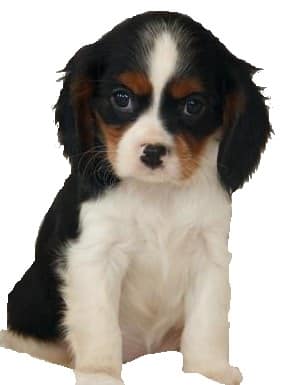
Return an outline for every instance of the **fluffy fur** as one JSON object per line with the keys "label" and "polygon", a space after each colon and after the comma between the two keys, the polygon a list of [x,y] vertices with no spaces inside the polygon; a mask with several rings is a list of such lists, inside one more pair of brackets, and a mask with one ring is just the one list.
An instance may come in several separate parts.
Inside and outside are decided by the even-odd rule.
{"label": "fluffy fur", "polygon": [[227,385],[238,385],[242,379],[239,370],[229,365],[228,352],[228,316],[230,296],[228,273],[230,259],[227,244],[231,214],[231,194],[248,180],[258,164],[271,130],[264,98],[251,79],[256,69],[233,55],[208,31],[189,17],[175,13],[151,12],[128,19],[95,43],[79,50],[66,66],[62,92],[56,105],[59,139],[71,164],[71,173],[43,221],[37,238],[35,262],[10,294],[8,304],[8,330],[0,333],[0,345],[74,368],[77,385],[121,385],[121,364],[148,353],[179,349],[183,353],[185,371],[199,373]]}

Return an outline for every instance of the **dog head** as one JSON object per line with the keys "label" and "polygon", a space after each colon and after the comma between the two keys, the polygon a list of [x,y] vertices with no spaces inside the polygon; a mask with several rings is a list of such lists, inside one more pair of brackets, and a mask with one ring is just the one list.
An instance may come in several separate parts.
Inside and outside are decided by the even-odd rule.
{"label": "dog head", "polygon": [[217,160],[218,179],[230,193],[242,186],[256,168],[271,130],[264,98],[252,80],[256,68],[231,54],[222,43],[198,23],[181,14],[164,12],[149,12],[127,20],[116,27],[94,44],[82,47],[68,63],[65,69],[63,88],[56,106],[56,118],[60,143],[64,145],[64,153],[70,160],[73,172],[84,174],[113,175],[118,179],[133,178],[153,183],[163,182],[178,183],[189,181],[199,168],[210,141],[219,141]]}

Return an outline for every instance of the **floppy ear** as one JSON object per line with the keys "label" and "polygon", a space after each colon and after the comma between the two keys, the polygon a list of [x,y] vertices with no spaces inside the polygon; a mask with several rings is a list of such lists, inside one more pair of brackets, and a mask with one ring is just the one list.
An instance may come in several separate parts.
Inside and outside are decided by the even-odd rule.
{"label": "floppy ear", "polygon": [[218,172],[222,183],[227,190],[231,193],[242,186],[250,177],[257,167],[259,163],[262,152],[271,133],[271,126],[269,121],[268,108],[265,103],[265,98],[261,93],[261,89],[254,84],[252,77],[257,69],[245,62],[236,58],[227,68],[226,92],[224,108],[224,112],[223,135],[219,149],[218,158]]}
{"label": "floppy ear", "polygon": [[72,75],[68,71],[68,66],[63,70],[67,72],[63,79],[63,87],[61,91],[57,102],[55,106],[55,120],[58,125],[58,139],[60,143],[64,148],[63,154],[67,157],[71,157],[80,151],[79,148],[79,144],[78,131],[76,125],[74,113],[72,104],[70,87]]}
{"label": "floppy ear", "polygon": [[100,75],[99,66],[100,68],[98,50],[96,44],[86,46],[80,49],[68,63],[63,71],[66,75],[62,78],[63,82],[63,87],[55,107],[55,120],[58,125],[58,138],[60,143],[64,148],[64,155],[69,158],[73,170],[78,169],[79,163],[83,170],[89,159],[87,155],[83,157],[84,153],[96,144],[96,140],[95,136],[96,130],[96,123],[90,107],[90,101],[95,88],[95,84]]}

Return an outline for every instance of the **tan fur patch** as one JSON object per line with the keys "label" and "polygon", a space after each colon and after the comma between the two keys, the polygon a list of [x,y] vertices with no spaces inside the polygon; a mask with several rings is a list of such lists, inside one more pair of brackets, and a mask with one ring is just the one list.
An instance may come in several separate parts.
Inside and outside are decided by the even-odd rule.
{"label": "tan fur patch", "polygon": [[111,125],[104,122],[100,115],[96,112],[96,116],[98,123],[99,127],[103,135],[107,148],[107,156],[112,165],[115,165],[116,159],[116,155],[118,144],[128,126],[129,125],[121,126]]}
{"label": "tan fur patch", "polygon": [[196,169],[199,165],[199,161],[200,155],[207,142],[207,137],[199,140],[195,138],[188,134],[180,134],[175,136],[175,145],[176,151],[181,167],[182,179],[186,179],[190,178]]}
{"label": "tan fur patch", "polygon": [[82,144],[88,147],[94,143],[95,135],[95,121],[97,121],[101,134],[107,146],[107,157],[111,164],[115,165],[117,147],[118,143],[122,136],[125,130],[125,126],[107,125],[98,113],[92,111],[89,105],[89,101],[94,90],[93,87],[93,83],[87,79],[80,78],[73,82],[71,86],[71,99],[74,107],[77,126],[80,127],[80,136]]}
{"label": "tan fur patch", "polygon": [[180,99],[185,97],[195,92],[202,92],[204,89],[202,83],[196,78],[187,78],[183,79],[176,79],[171,82],[168,87],[168,90],[172,97],[176,99]]}
{"label": "tan fur patch", "polygon": [[152,91],[152,86],[148,78],[145,74],[138,72],[126,72],[119,75],[118,79],[122,84],[128,88],[133,92],[138,95],[147,95],[151,93]]}

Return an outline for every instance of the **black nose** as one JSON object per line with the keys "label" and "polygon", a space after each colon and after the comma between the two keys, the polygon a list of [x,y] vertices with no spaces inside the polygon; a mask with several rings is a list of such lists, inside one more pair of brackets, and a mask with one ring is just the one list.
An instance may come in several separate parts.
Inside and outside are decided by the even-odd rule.
{"label": "black nose", "polygon": [[140,158],[143,163],[147,166],[153,169],[157,168],[163,163],[161,159],[161,157],[167,154],[167,149],[164,145],[160,144],[148,144],[150,145],[146,145]]}

